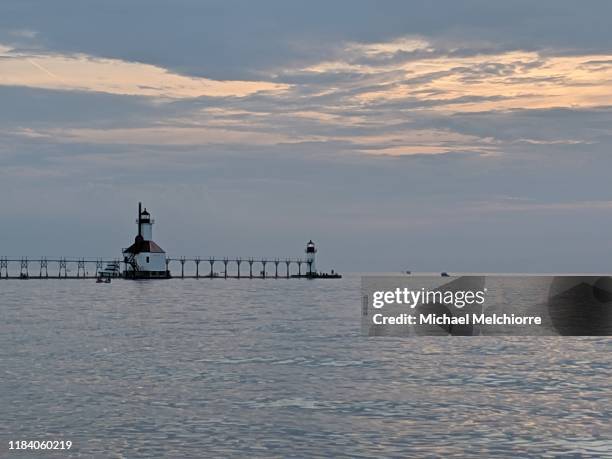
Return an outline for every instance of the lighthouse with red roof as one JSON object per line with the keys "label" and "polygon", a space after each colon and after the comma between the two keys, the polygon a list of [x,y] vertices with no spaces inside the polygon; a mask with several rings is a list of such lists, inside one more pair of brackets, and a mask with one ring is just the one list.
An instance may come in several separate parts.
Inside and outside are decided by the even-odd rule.
{"label": "lighthouse with red roof", "polygon": [[125,267],[124,276],[129,279],[158,279],[169,278],[170,274],[167,268],[166,258],[166,254],[164,250],[152,240],[152,228],[154,221],[146,208],[142,211],[142,204],[139,202],[137,225],[138,223],[138,233],[133,244],[123,251]]}

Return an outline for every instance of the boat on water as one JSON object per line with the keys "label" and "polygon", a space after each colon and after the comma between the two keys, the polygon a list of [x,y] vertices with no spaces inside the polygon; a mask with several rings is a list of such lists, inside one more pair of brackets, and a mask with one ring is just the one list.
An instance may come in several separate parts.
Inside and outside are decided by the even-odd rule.
{"label": "boat on water", "polygon": [[98,272],[97,283],[110,283],[112,278],[118,278],[121,274],[120,269],[120,265],[119,261],[111,261],[113,262],[108,262],[104,268]]}

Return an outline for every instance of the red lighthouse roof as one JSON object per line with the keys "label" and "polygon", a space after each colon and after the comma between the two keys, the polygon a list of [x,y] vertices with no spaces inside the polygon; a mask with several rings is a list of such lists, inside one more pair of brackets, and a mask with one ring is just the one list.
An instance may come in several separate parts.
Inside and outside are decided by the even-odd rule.
{"label": "red lighthouse roof", "polygon": [[137,237],[137,239],[134,244],[133,244],[128,248],[123,251],[123,253],[127,253],[136,254],[145,252],[146,253],[165,253],[165,251],[153,241],[145,241]]}

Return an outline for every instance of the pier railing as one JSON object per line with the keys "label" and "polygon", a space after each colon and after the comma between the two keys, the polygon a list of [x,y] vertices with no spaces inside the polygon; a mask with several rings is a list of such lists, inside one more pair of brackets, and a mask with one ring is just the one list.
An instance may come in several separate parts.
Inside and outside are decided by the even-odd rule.
{"label": "pier railing", "polygon": [[[166,258],[166,265],[173,278],[205,278],[243,279],[248,278],[273,279],[305,277],[311,272],[311,262],[300,258],[260,257],[192,257]],[[0,257],[0,280],[5,279],[96,279],[107,264],[114,263],[124,264],[123,260],[106,258],[48,258],[44,257],[37,259],[27,258]]]}

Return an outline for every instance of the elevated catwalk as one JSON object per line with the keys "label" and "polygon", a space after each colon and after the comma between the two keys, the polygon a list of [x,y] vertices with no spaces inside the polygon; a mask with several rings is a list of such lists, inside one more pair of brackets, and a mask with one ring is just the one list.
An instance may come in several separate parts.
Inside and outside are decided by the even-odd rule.
{"label": "elevated catwalk", "polygon": [[[235,258],[197,257],[166,258],[167,270],[174,273],[170,277],[186,279],[335,279],[343,277],[333,270],[329,273],[310,273],[309,264],[305,259],[273,258]],[[96,279],[107,264],[112,263],[124,263],[118,259],[100,258],[96,259],[78,258],[43,258],[37,259],[0,257],[0,280],[7,279]],[[118,277],[126,277],[123,273]]]}

